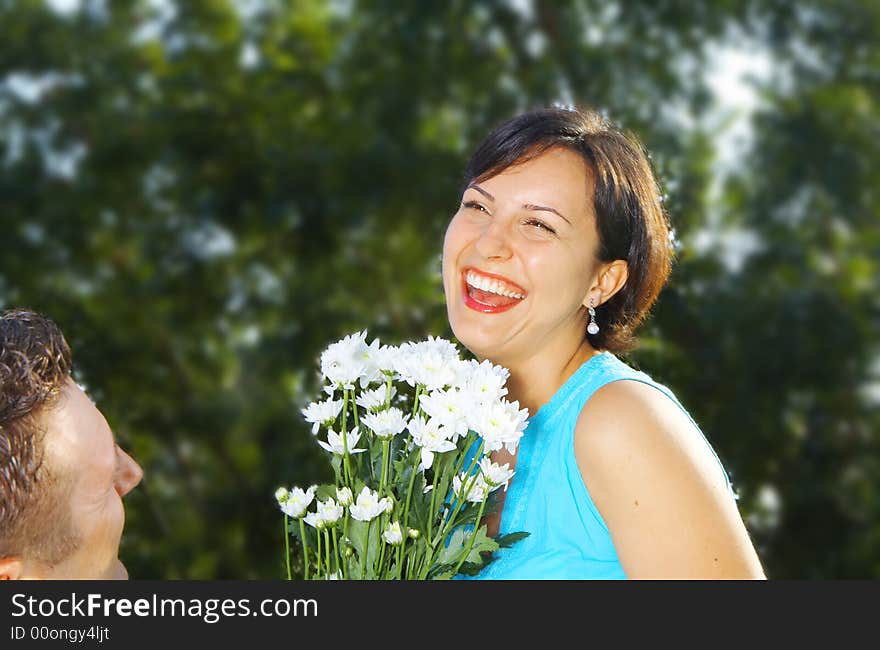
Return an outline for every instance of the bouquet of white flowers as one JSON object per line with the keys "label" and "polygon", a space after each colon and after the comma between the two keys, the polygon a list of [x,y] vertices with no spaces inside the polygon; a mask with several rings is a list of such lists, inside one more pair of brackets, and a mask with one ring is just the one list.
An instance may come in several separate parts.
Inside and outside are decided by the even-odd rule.
{"label": "bouquet of white flowers", "polygon": [[[328,452],[336,483],[303,488],[279,488],[274,494],[284,515],[285,556],[290,580],[291,535],[301,544],[305,579],[405,580],[448,579],[459,573],[474,575],[494,559],[493,552],[526,537],[527,531],[490,537],[480,519],[495,507],[497,488],[506,487],[514,471],[492,462],[487,453],[504,447],[513,454],[527,424],[528,411],[505,399],[508,371],[487,361],[462,360],[453,343],[438,337],[394,346],[366,343],[366,330],[331,344],[319,357],[327,397],[301,410],[320,446]],[[326,440],[320,439],[321,429],[326,429]]]}

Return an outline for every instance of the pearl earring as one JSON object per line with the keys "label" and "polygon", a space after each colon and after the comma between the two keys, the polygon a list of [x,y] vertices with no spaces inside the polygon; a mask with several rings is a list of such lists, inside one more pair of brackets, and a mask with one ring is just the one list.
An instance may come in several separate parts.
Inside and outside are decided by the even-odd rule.
{"label": "pearl earring", "polygon": [[600,328],[596,322],[596,315],[594,307],[594,302],[591,297],[588,309],[590,321],[587,327],[587,331],[590,335],[594,335],[598,333]]}

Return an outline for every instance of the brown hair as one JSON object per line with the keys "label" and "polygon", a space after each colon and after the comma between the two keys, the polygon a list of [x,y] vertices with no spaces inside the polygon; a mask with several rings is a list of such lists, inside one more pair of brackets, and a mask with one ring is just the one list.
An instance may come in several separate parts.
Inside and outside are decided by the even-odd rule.
{"label": "brown hair", "polygon": [[22,557],[49,563],[58,562],[72,549],[74,536],[66,501],[62,496],[65,479],[44,462],[45,414],[56,402],[72,369],[71,351],[59,327],[46,317],[25,309],[12,309],[0,313],[0,557]]}
{"label": "brown hair", "polygon": [[563,147],[581,156],[592,173],[594,210],[599,241],[598,257],[605,263],[621,258],[627,262],[629,275],[624,287],[596,310],[600,330],[596,335],[585,334],[593,347],[620,353],[635,347],[634,329],[644,320],[669,276],[673,254],[668,219],[662,207],[659,189],[647,157],[639,141],[634,135],[620,131],[599,114],[588,110],[577,110],[553,107],[535,110],[514,117],[496,127],[475,150],[465,169],[463,188],[496,175],[508,168],[536,157],[553,147]]}

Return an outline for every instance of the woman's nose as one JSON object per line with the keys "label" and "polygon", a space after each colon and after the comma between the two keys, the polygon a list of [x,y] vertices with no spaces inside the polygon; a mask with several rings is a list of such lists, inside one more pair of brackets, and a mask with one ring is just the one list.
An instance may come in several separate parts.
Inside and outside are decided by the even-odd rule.
{"label": "woman's nose", "polygon": [[476,248],[479,253],[487,259],[505,259],[511,256],[512,251],[509,230],[506,224],[501,220],[496,218],[491,221],[485,226],[476,243]]}
{"label": "woman's nose", "polygon": [[116,489],[120,496],[124,496],[141,482],[143,475],[143,470],[137,462],[123,450],[117,446],[118,462],[116,476]]}

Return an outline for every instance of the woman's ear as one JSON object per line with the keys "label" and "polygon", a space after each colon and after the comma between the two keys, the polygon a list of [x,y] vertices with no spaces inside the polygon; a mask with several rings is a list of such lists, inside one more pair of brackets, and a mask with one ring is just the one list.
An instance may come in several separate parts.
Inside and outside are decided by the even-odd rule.
{"label": "woman's ear", "polygon": [[606,302],[624,286],[628,278],[628,265],[625,260],[619,259],[603,264],[599,270],[596,282],[590,289],[584,299],[582,304],[586,307],[590,306],[591,298],[593,302],[593,307],[597,307]]}
{"label": "woman's ear", "polygon": [[22,562],[17,558],[0,558],[0,580],[17,580],[22,578]]}

